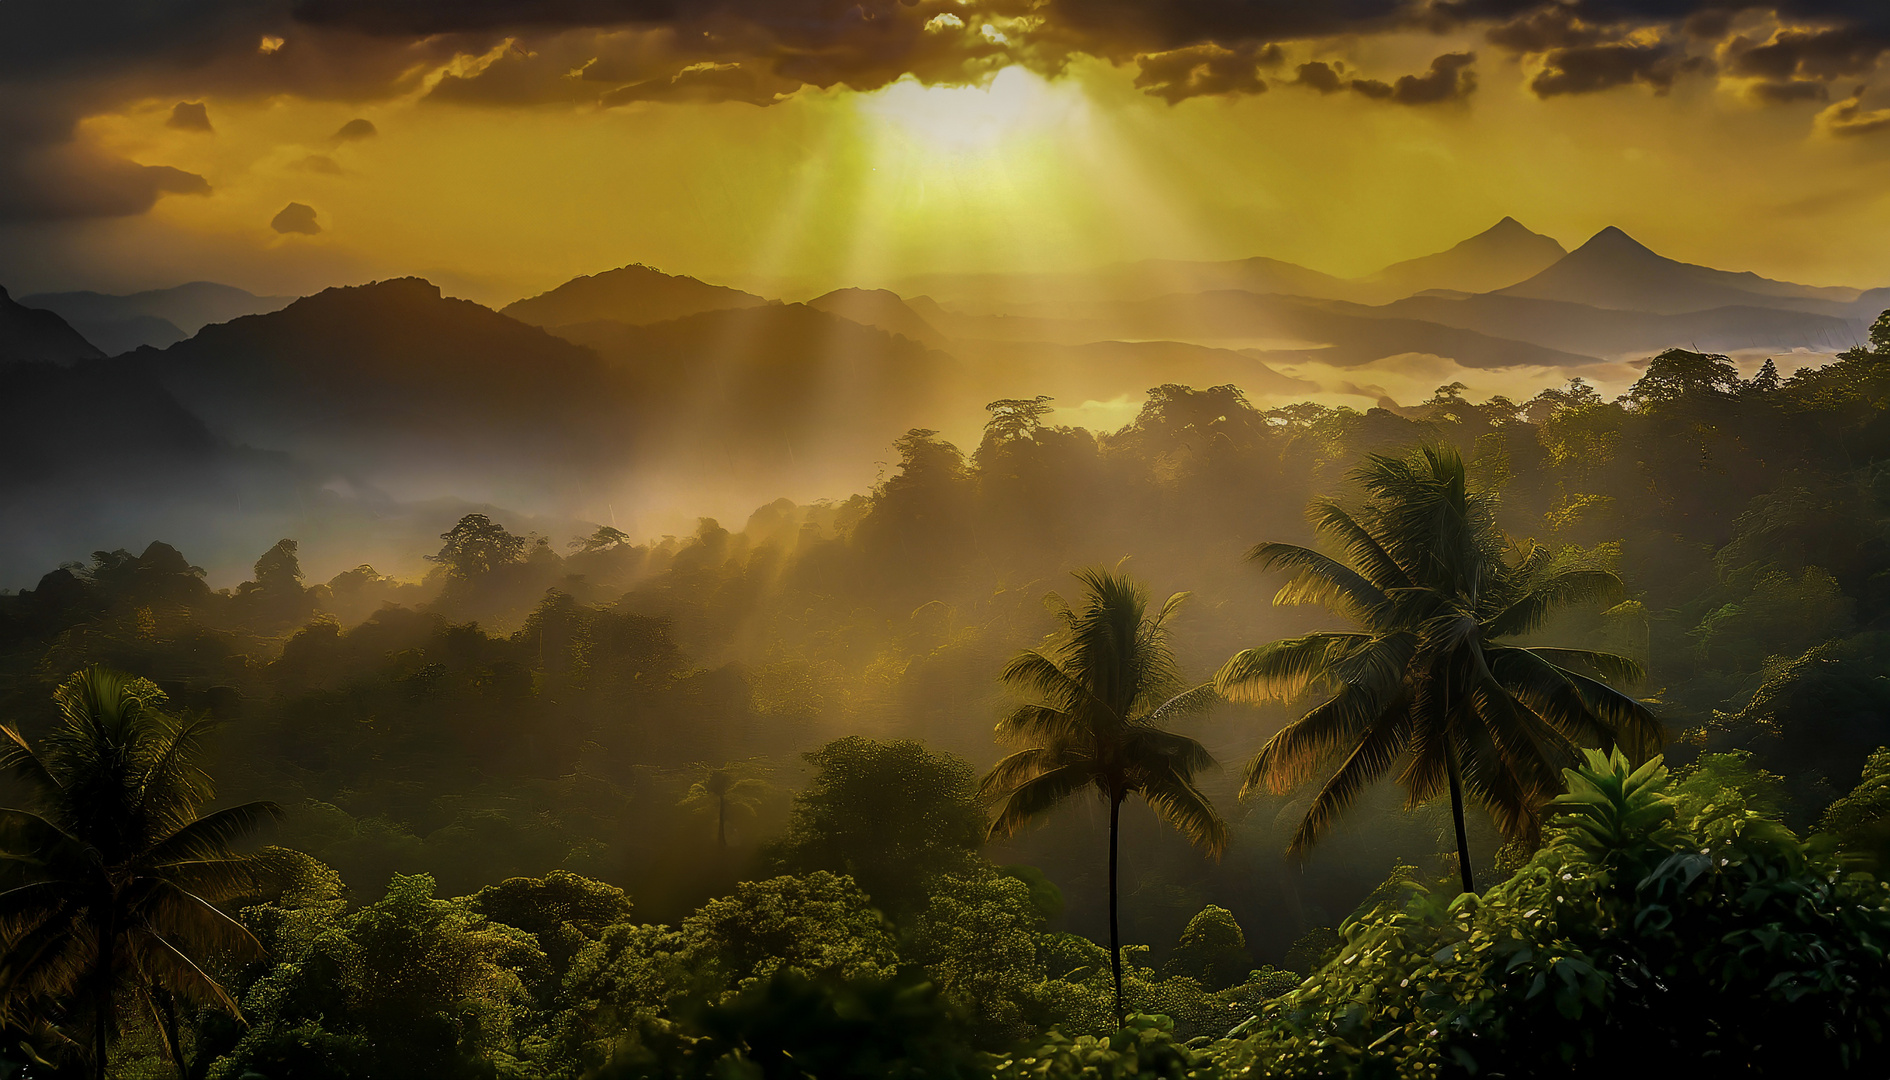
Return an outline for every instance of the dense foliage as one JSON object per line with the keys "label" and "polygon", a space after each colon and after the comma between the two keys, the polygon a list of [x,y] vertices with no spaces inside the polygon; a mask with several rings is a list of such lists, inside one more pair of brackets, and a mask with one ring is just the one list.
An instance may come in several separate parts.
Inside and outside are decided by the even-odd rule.
{"label": "dense foliage", "polygon": [[[262,554],[251,581],[220,591],[171,546],[95,553],[0,601],[0,697],[26,772],[10,781],[8,831],[9,874],[67,897],[39,907],[6,893],[5,1058],[34,1076],[71,1075],[105,1042],[122,1076],[1252,1076],[1554,1075],[1719,1060],[1755,1073],[1883,1072],[1885,906],[1890,660],[1890,318],[1872,342],[1821,368],[1743,379],[1726,359],[1676,351],[1654,358],[1635,393],[1609,403],[1578,382],[1522,401],[1466,402],[1452,386],[1413,409],[1250,408],[1235,387],[1159,387],[1121,431],[1053,427],[1044,408],[1002,401],[974,454],[915,430],[875,491],[840,502],[762,506],[738,531],[704,519],[693,535],[645,544],[605,527],[566,546],[473,513],[448,529],[426,579],[406,582],[363,566],[308,585],[291,539]],[[1582,701],[1603,720],[1646,708],[1668,732],[1664,755],[1573,721],[1505,822],[1467,805],[1480,894],[1456,894],[1449,805],[1360,784],[1355,807],[1298,865],[1280,860],[1317,792],[1290,784],[1236,808],[1238,777],[1204,770],[1208,756],[1249,756],[1292,717],[1277,705],[1222,705],[1185,721],[1188,797],[1226,823],[1226,859],[1214,865],[1145,811],[1121,813],[1123,949],[1108,950],[1107,804],[1084,798],[1013,840],[986,844],[976,778],[998,759],[990,722],[1018,706],[1082,711],[995,678],[1044,629],[1040,598],[1079,566],[1112,565],[1197,598],[1168,628],[1171,668],[1116,713],[1144,717],[1255,640],[1306,640],[1333,625],[1266,602],[1280,583],[1239,558],[1259,539],[1338,556],[1296,512],[1318,495],[1371,520],[1349,478],[1361,461],[1422,446],[1462,461],[1464,490],[1488,498],[1486,545],[1521,597],[1565,573],[1614,575],[1620,595],[1509,625],[1490,610],[1476,649],[1534,651],[1572,678],[1582,662],[1646,681]],[[102,745],[170,795],[144,817],[108,800],[83,807],[131,824],[97,866],[59,852],[107,846],[58,809],[80,746],[73,718],[111,713]],[[100,886],[164,889],[191,874],[203,909],[134,905],[105,979],[93,928],[34,953],[35,933],[113,910]],[[227,799],[279,802],[287,819],[260,853],[241,844],[267,809],[216,810],[209,772]],[[145,677],[84,700],[70,679],[97,664]],[[1573,743],[1619,742],[1635,758],[1590,758],[1568,773]],[[1491,674],[1544,721],[1543,685]]]}

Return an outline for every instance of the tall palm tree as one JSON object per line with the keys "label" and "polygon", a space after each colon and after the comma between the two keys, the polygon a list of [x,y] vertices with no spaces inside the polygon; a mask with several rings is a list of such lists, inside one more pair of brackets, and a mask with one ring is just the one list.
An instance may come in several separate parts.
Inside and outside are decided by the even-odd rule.
{"label": "tall palm tree", "polygon": [[697,812],[714,812],[716,819],[716,839],[718,850],[727,852],[727,824],[731,812],[752,815],[771,786],[758,776],[743,775],[744,767],[732,764],[714,768],[698,764],[699,779],[692,784],[679,804],[681,808]]}
{"label": "tall palm tree", "polygon": [[91,1073],[103,1079],[120,996],[149,1007],[181,1076],[185,1071],[176,1018],[175,1001],[213,1004],[236,1014],[236,1003],[203,965],[214,953],[261,954],[259,942],[217,904],[256,893],[267,863],[231,846],[280,810],[272,803],[254,802],[202,815],[201,808],[213,795],[211,781],[198,762],[208,720],[178,721],[163,710],[164,694],[149,682],[94,666],[75,675],[56,691],[57,723],[35,748],[12,726],[0,726],[1,762],[30,792],[32,809],[0,808],[0,1007],[10,1020],[37,1011],[57,1023],[74,1025],[71,1041],[89,1045]]}
{"label": "tall palm tree", "polygon": [[1495,495],[1470,489],[1462,457],[1448,448],[1426,448],[1407,458],[1371,455],[1354,474],[1369,496],[1356,516],[1328,498],[1313,501],[1308,518],[1342,555],[1341,559],[1289,544],[1261,543],[1248,556],[1261,566],[1293,572],[1275,603],[1321,602],[1360,624],[1356,631],[1313,633],[1240,652],[1218,672],[1214,685],[1229,698],[1290,700],[1311,689],[1325,697],[1269,740],[1248,765],[1241,794],[1289,792],[1336,758],[1290,844],[1301,855],[1368,785],[1404,759],[1398,778],[1414,806],[1449,790],[1463,888],[1474,891],[1463,815],[1466,793],[1487,809],[1506,836],[1528,836],[1540,805],[1561,790],[1560,768],[1577,763],[1581,744],[1651,755],[1660,743],[1659,724],[1643,704],[1605,682],[1639,679],[1640,665],[1622,656],[1590,650],[1524,647],[1509,640],[1539,629],[1554,612],[1569,605],[1619,595],[1622,583],[1611,571],[1568,565],[1544,547],[1510,545],[1495,523]]}
{"label": "tall palm tree", "polygon": [[1001,760],[982,781],[981,792],[1004,799],[987,835],[1007,837],[1076,793],[1093,787],[1110,811],[1108,874],[1111,964],[1116,1015],[1123,1014],[1118,909],[1119,820],[1123,801],[1138,794],[1194,843],[1218,858],[1226,844],[1226,827],[1194,781],[1195,775],[1215,762],[1199,741],[1164,729],[1167,721],[1203,707],[1214,695],[1210,685],[1185,689],[1166,639],[1166,624],[1186,596],[1175,594],[1151,618],[1145,588],[1121,572],[1097,568],[1076,573],[1088,591],[1080,610],[1051,597],[1063,628],[1039,648],[1021,652],[1003,668],[1000,679],[1031,698],[996,726],[1000,740],[1027,747]]}

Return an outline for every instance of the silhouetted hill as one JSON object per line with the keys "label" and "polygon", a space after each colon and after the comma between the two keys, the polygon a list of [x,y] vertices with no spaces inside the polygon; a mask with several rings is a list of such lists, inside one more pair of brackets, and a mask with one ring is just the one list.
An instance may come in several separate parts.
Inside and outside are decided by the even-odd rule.
{"label": "silhouetted hill", "polygon": [[847,288],[832,291],[807,302],[808,307],[827,312],[852,321],[904,336],[916,342],[932,346],[940,345],[944,339],[938,330],[897,294],[890,291]]}
{"label": "silhouetted hill", "polygon": [[104,354],[56,313],[31,307],[12,300],[4,288],[0,288],[0,367],[21,363],[71,364],[100,357]]}
{"label": "silhouetted hill", "polygon": [[1366,298],[1367,294],[1356,284],[1291,263],[1263,257],[1211,262],[1148,260],[1118,264],[1087,271],[1059,273],[952,273],[913,276],[898,283],[901,295],[923,294],[969,314],[1014,314],[1024,308],[1056,304],[1132,302],[1180,293],[1234,290],[1326,298]]}
{"label": "silhouetted hill", "polygon": [[1750,272],[1731,272],[1680,262],[1659,255],[1612,225],[1547,269],[1525,281],[1495,291],[1500,295],[1573,302],[1601,308],[1674,314],[1748,305],[1843,316],[1851,314],[1850,305],[1862,295],[1856,289],[1806,286],[1763,278]]}
{"label": "silhouetted hill", "polygon": [[220,434],[236,443],[285,450],[363,481],[414,497],[452,491],[483,499],[534,488],[547,467],[601,462],[616,455],[625,398],[594,353],[468,301],[443,297],[436,285],[408,278],[324,291],[274,312],[207,327],[193,338],[164,350],[142,349],[115,362],[159,381]]}
{"label": "silhouetted hill", "polygon": [[1741,306],[1670,315],[1594,307],[1571,302],[1498,295],[1415,296],[1379,307],[1344,305],[1337,310],[1373,317],[1414,318],[1506,338],[1603,357],[1644,357],[1674,346],[1720,353],[1761,349],[1782,352],[1801,347],[1822,351],[1847,348],[1862,337],[1859,321],[1777,308]]}
{"label": "silhouetted hill", "polygon": [[1442,252],[1396,263],[1360,281],[1396,296],[1407,296],[1427,290],[1446,289],[1478,293],[1490,291],[1523,281],[1541,272],[1568,254],[1559,242],[1549,237],[1534,233],[1507,215],[1498,224]]}
{"label": "silhouetted hill", "polygon": [[546,293],[514,302],[501,310],[504,315],[531,325],[549,327],[604,320],[634,325],[654,323],[709,311],[754,307],[769,303],[766,299],[736,289],[708,284],[688,276],[670,275],[639,263],[591,276],[575,278]]}
{"label": "silhouetted hill", "polygon": [[1223,291],[1169,296],[1134,303],[1070,305],[1054,308],[1061,316],[961,316],[942,328],[954,338],[1081,344],[1100,341],[1169,340],[1228,349],[1248,349],[1296,355],[1339,366],[1353,366],[1404,353],[1423,353],[1452,358],[1467,367],[1546,366],[1583,366],[1596,362],[1592,356],[1409,318],[1388,318],[1359,306],[1297,297]]}
{"label": "silhouetted hill", "polygon": [[285,296],[260,296],[236,287],[213,282],[199,281],[168,288],[118,295],[87,291],[37,294],[22,301],[58,313],[111,356],[145,345],[163,348],[198,332],[203,326],[245,316],[280,310],[296,298]]}

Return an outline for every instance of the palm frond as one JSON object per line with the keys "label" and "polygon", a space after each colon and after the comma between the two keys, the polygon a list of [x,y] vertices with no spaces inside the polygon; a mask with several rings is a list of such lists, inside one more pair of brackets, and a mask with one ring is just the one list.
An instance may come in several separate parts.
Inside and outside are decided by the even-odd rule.
{"label": "palm frond", "polygon": [[1023,782],[1011,790],[987,830],[987,838],[997,839],[1011,836],[1074,794],[1095,782],[1095,773],[1087,763],[1073,763],[1041,773]]}
{"label": "palm frond", "polygon": [[1178,770],[1165,768],[1144,775],[1139,791],[1160,817],[1172,825],[1193,843],[1200,847],[1211,857],[1218,859],[1225,850],[1227,842],[1227,827],[1208,799],[1193,782],[1190,774]]}
{"label": "palm frond", "polygon": [[1291,700],[1316,681],[1323,681],[1328,670],[1338,658],[1350,651],[1362,648],[1373,640],[1369,633],[1319,632],[1282,640],[1234,654],[1216,674],[1212,684],[1220,694],[1231,700],[1249,702],[1273,700]]}
{"label": "palm frond", "polygon": [[1302,784],[1321,763],[1382,725],[1389,714],[1410,712],[1412,702],[1401,683],[1390,686],[1349,685],[1272,736],[1248,764],[1238,796],[1244,799],[1264,791],[1274,794],[1287,794]]}
{"label": "palm frond", "polygon": [[1625,590],[1618,576],[1607,570],[1566,570],[1534,585],[1486,624],[1485,632],[1489,637],[1498,638],[1530,633],[1538,629],[1558,610],[1576,604],[1619,597]]}
{"label": "palm frond", "polygon": [[1310,847],[1331,825],[1336,818],[1354,803],[1363,790],[1387,771],[1408,742],[1410,722],[1409,709],[1390,709],[1380,715],[1355,743],[1349,753],[1317,793],[1289,843],[1289,853],[1303,856]]}
{"label": "palm frond", "polygon": [[1382,540],[1334,500],[1319,498],[1309,503],[1307,518],[1317,531],[1334,539],[1366,580],[1381,592],[1414,584],[1407,569],[1395,559]]}
{"label": "palm frond", "polygon": [[1632,684],[1642,681],[1646,674],[1643,666],[1631,658],[1603,651],[1533,646],[1525,650],[1550,663],[1562,668],[1585,666],[1600,674],[1603,678]]}
{"label": "palm frond", "polygon": [[244,839],[265,823],[282,821],[285,817],[283,810],[274,802],[256,801],[217,811],[185,824],[146,850],[139,861],[148,864],[159,864],[200,858],[225,851],[232,845]]}
{"label": "palm frond", "polygon": [[1277,543],[1261,543],[1249,552],[1248,558],[1264,570],[1283,568],[1291,570],[1294,574],[1273,598],[1277,606],[1320,603],[1365,620],[1371,620],[1386,604],[1385,592],[1356,571],[1321,553],[1300,546]]}

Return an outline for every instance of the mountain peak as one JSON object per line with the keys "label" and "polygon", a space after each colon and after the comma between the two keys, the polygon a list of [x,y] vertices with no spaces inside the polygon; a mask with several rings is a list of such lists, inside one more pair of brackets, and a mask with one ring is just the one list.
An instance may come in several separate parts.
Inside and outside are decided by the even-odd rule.
{"label": "mountain peak", "polygon": [[1390,265],[1365,281],[1380,288],[1389,297],[1404,296],[1439,288],[1472,293],[1492,290],[1528,278],[1562,258],[1567,253],[1555,239],[1529,230],[1512,216],[1505,216],[1497,223],[1443,251]]}
{"label": "mountain peak", "polygon": [[1664,258],[1616,226],[1610,225],[1599,231],[1580,247],[1576,251],[1585,252],[1590,251],[1603,252],[1618,251]]}
{"label": "mountain peak", "polygon": [[768,300],[736,289],[709,284],[689,276],[669,274],[643,264],[631,264],[594,275],[577,277],[545,293],[515,302],[502,309],[502,313],[529,324],[547,327],[597,321],[611,321],[642,325],[709,311],[762,306]]}

